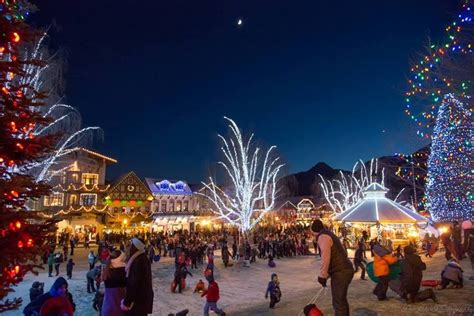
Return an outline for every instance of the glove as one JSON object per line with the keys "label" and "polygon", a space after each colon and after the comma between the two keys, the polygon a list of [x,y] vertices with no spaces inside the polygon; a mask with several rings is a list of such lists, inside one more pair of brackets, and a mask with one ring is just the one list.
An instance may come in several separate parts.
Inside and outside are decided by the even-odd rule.
{"label": "glove", "polygon": [[318,277],[318,282],[324,287],[326,287],[327,280],[326,278]]}

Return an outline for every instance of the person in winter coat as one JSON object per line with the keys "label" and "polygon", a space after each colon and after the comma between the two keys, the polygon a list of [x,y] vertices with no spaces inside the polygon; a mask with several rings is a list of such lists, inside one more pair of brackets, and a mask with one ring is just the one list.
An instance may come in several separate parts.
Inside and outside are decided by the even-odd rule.
{"label": "person in winter coat", "polygon": [[54,256],[54,252],[51,252],[48,256],[48,261],[47,259],[48,267],[48,275],[49,277],[53,277],[52,273],[53,271],[53,267],[55,259]]}
{"label": "person in winter coat", "polygon": [[72,277],[73,266],[76,264],[74,263],[72,258],[70,258],[67,264],[66,269],[68,279],[71,279]]}
{"label": "person in winter coat", "polygon": [[222,247],[221,251],[222,253],[222,259],[225,267],[227,267],[228,266],[230,254],[228,248],[226,244]]}
{"label": "person in winter coat", "polygon": [[450,283],[452,283],[454,288],[462,288],[463,286],[463,271],[459,264],[456,260],[453,259],[449,261],[449,262],[444,268],[441,274],[441,289],[445,289]]}
{"label": "person in winter coat", "polygon": [[150,247],[148,253],[150,263],[153,263],[154,261],[155,254],[155,250],[152,244],[150,244]]}
{"label": "person in winter coat", "polygon": [[451,239],[451,234],[449,231],[442,234],[441,234],[440,238],[442,242],[445,249],[445,257],[447,261],[451,260],[451,258],[456,258],[454,259],[460,260],[461,258],[460,254],[457,253],[455,246],[452,240]]}
{"label": "person in winter coat", "polygon": [[174,280],[175,286],[179,287],[178,288],[178,292],[181,293],[182,293],[182,282],[186,277],[189,274],[192,278],[192,274],[188,271],[185,263],[181,263],[176,270],[174,276]]}
{"label": "person in winter coat", "polygon": [[471,271],[473,274],[469,279],[474,281],[474,228],[472,228],[464,230],[465,243],[464,244],[464,249],[468,255],[471,263]]}
{"label": "person in winter coat", "polygon": [[217,303],[220,297],[219,294],[219,287],[217,282],[215,282],[212,271],[206,269],[205,275],[206,279],[209,283],[207,290],[205,290],[201,296],[202,297],[206,296],[206,302],[204,306],[204,316],[209,316],[209,310],[213,311],[218,315],[226,316],[226,313],[222,309],[218,308]]}
{"label": "person in winter coat", "polygon": [[354,259],[354,263],[355,271],[356,273],[360,267],[362,271],[361,274],[361,280],[366,280],[365,277],[366,269],[364,265],[364,264],[368,264],[367,263],[363,257],[364,249],[362,242],[359,242],[357,250],[355,252]]}
{"label": "person in winter coat", "polygon": [[311,229],[315,236],[321,258],[321,265],[318,277],[318,282],[325,288],[327,280],[330,276],[331,280],[332,304],[336,316],[349,316],[349,305],[347,299],[347,294],[349,285],[353,278],[354,274],[354,269],[340,240],[335,234],[325,228],[321,220],[314,220],[311,226]]}
{"label": "person in winter coat", "polygon": [[411,246],[406,246],[404,249],[405,258],[401,262],[401,273],[400,277],[401,281],[401,287],[404,298],[408,301],[412,303],[423,301],[429,298],[436,302],[436,297],[432,289],[423,290],[420,294],[419,292],[422,279],[422,271],[426,269],[426,265],[416,253],[415,249]]}
{"label": "person in winter coat", "polygon": [[93,269],[95,265],[96,257],[93,252],[92,249],[88,255],[89,270],[92,270]]}
{"label": "person in winter coat", "polygon": [[374,275],[379,278],[379,282],[373,291],[373,294],[377,296],[378,300],[381,301],[386,299],[386,293],[388,289],[389,283],[389,278],[390,270],[389,266],[397,262],[398,261],[397,257],[392,255],[390,251],[379,244],[375,244],[373,249],[374,253]]}
{"label": "person in winter coat", "polygon": [[38,297],[43,294],[44,294],[44,283],[43,283],[36,281],[35,281],[30,289],[30,302],[32,302]]}
{"label": "person in winter coat", "polygon": [[46,316],[57,315],[66,316],[73,316],[75,305],[72,296],[68,291],[68,282],[62,277],[58,277],[53,284],[50,291],[38,297],[24,308],[23,313],[26,316],[31,316],[35,315]]}
{"label": "person in winter coat", "polygon": [[275,304],[279,302],[281,298],[281,291],[280,289],[278,277],[276,273],[271,274],[271,280],[268,284],[267,289],[265,295],[266,300],[270,294],[270,303],[269,308],[274,308]]}
{"label": "person in winter coat", "polygon": [[125,266],[126,276],[126,295],[121,304],[121,309],[127,312],[127,316],[141,316],[151,314],[153,309],[153,299],[154,295],[152,286],[151,265],[144,251],[145,245],[143,240],[133,237],[129,252],[129,257]]}
{"label": "person in winter coat", "polygon": [[125,260],[125,254],[118,250],[114,250],[109,257],[101,274],[101,278],[105,286],[105,291],[102,305],[101,306],[101,316],[120,316],[125,314],[120,307],[121,302],[125,297],[126,283]]}
{"label": "person in winter coat", "polygon": [[87,293],[96,292],[95,286],[96,278],[100,275],[101,271],[100,270],[100,266],[97,266],[87,272],[86,276],[87,280]]}
{"label": "person in winter coat", "polygon": [[62,254],[60,253],[56,253],[54,259],[54,265],[56,273],[56,276],[60,275],[59,274],[59,270],[60,264],[61,264],[63,260],[62,259]]}

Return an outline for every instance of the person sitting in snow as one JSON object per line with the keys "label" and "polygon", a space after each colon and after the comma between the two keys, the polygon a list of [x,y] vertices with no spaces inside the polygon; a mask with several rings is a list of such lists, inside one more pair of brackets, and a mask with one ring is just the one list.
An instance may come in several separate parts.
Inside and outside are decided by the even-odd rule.
{"label": "person sitting in snow", "polygon": [[268,266],[272,268],[274,268],[276,265],[274,261],[274,259],[272,255],[270,253],[268,256]]}
{"label": "person sitting in snow", "polygon": [[267,289],[265,294],[265,298],[267,299],[269,294],[270,294],[270,301],[269,308],[274,308],[275,304],[279,302],[281,298],[281,290],[280,290],[278,277],[276,273],[271,274],[271,280],[268,284]]}
{"label": "person sitting in snow", "polygon": [[49,292],[41,295],[26,306],[22,313],[26,316],[41,315],[52,315],[73,316],[75,305],[72,296],[68,291],[68,282],[62,277],[58,277],[53,284]]}
{"label": "person sitting in snow", "polygon": [[206,290],[205,285],[205,283],[200,279],[196,285],[194,292],[195,293],[202,293]]}
{"label": "person sitting in snow", "polygon": [[441,289],[445,289],[451,282],[453,284],[453,288],[462,288],[463,286],[463,271],[459,264],[455,259],[451,259],[447,265],[446,265],[441,273]]}

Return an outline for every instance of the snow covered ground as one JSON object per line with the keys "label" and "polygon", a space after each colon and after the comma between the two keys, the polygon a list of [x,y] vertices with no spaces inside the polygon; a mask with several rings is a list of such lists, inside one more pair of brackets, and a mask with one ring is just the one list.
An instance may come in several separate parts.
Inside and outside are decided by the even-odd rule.
{"label": "snow covered ground", "polygon": [[[318,257],[306,256],[276,260],[276,268],[270,269],[264,260],[259,260],[249,268],[242,267],[239,272],[235,267],[224,268],[219,256],[216,256],[215,276],[220,288],[221,296],[219,303],[229,315],[299,315],[305,305],[312,300],[321,287],[316,281],[319,262]],[[353,315],[386,315],[392,313],[410,315],[474,315],[474,281],[467,280],[471,273],[470,263],[465,259],[462,263],[465,272],[465,285],[464,289],[438,291],[439,304],[435,305],[430,302],[408,305],[401,301],[394,293],[389,291],[389,301],[378,302],[371,292],[375,284],[370,281],[361,281],[358,272],[351,284],[348,297]],[[153,263],[152,270],[154,281],[154,315],[161,316],[188,308],[190,316],[201,315],[204,299],[193,293],[194,286],[200,278],[204,280],[202,267],[198,270],[191,270],[194,276],[186,278],[188,286],[182,294],[170,292],[170,284],[173,278],[174,262],[172,258],[163,258],[159,263]],[[93,294],[87,294],[85,275],[88,269],[85,249],[77,249],[74,257],[76,264],[69,287],[77,306],[75,315],[82,316],[97,315],[92,308]],[[273,311],[268,308],[268,301],[264,297],[266,286],[273,272],[277,273],[281,282],[282,300]],[[45,288],[49,289],[55,278],[48,278],[47,273],[43,272],[38,276],[30,275],[19,285],[15,296],[22,296],[25,302],[23,306],[29,301],[28,291],[32,283],[37,280],[45,283]],[[434,258],[427,261],[428,269],[424,274],[424,279],[439,279],[439,274],[445,263],[444,254],[438,253]],[[331,294],[329,289],[322,292],[316,303],[327,316],[333,314],[331,306]],[[7,312],[3,315],[21,315],[21,310]],[[60,269],[61,276],[65,276],[65,266],[63,263]]]}

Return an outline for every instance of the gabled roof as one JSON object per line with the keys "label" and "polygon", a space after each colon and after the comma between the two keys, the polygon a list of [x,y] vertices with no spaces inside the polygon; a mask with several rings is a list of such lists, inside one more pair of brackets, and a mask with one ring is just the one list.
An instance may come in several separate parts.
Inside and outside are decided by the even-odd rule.
{"label": "gabled roof", "polygon": [[157,194],[168,195],[189,195],[193,194],[192,190],[186,181],[180,180],[177,181],[173,180],[161,179],[149,178],[145,178],[145,181],[148,186],[150,191],[155,195]]}
{"label": "gabled roof", "polygon": [[119,162],[117,160],[106,156],[91,150],[81,147],[74,147],[76,148],[72,148],[69,152],[73,152],[77,151],[81,152],[81,151],[93,156],[103,159],[111,163],[115,163]]}
{"label": "gabled roof", "polygon": [[[115,184],[108,190],[108,194],[112,194],[119,191],[119,186],[127,182],[133,183],[139,185],[144,189],[144,193],[147,195],[151,196],[153,195],[151,191],[149,190],[148,186],[144,184],[136,174],[132,171],[131,171],[119,178],[119,180],[115,182]],[[130,194],[134,193],[134,191],[133,190]]]}

